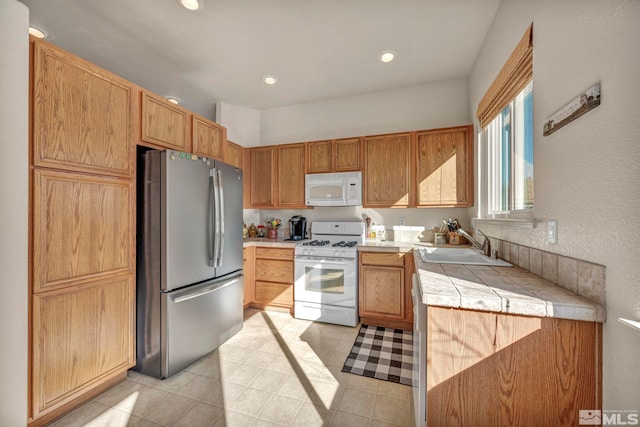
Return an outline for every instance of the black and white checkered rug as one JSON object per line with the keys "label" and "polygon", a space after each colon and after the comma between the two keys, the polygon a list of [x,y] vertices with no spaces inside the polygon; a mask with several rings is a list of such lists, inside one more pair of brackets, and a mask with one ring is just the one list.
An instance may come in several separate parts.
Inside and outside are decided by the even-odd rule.
{"label": "black and white checkered rug", "polygon": [[411,331],[407,331],[366,325],[362,325],[349,355],[342,369],[343,372],[409,385],[411,385],[412,379],[413,337]]}

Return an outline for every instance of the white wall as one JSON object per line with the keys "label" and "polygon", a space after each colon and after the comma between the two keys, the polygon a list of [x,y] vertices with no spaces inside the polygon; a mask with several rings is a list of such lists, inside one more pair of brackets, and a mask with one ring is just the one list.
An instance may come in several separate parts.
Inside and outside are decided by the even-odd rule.
{"label": "white wall", "polygon": [[312,209],[290,210],[245,210],[243,216],[248,227],[252,221],[258,226],[269,217],[281,218],[288,228],[287,220],[295,215],[301,215],[307,218],[309,228],[312,221],[343,221],[364,220],[364,215],[371,218],[373,224],[386,226],[388,239],[393,240],[392,227],[399,224],[399,217],[405,218],[405,225],[412,226],[424,226],[425,230],[421,241],[433,241],[433,235],[430,231],[435,226],[441,225],[443,219],[457,218],[464,228],[470,228],[469,210],[465,208],[431,208],[393,209],[389,208],[383,209],[371,209],[359,207],[317,207]]}
{"label": "white wall", "polygon": [[2,203],[0,210],[0,285],[2,292],[0,298],[0,418],[0,426],[26,426],[27,416],[28,309],[28,103],[28,78],[29,74],[28,37],[29,13],[27,7],[15,0],[1,0],[0,5],[0,40],[2,53],[0,57],[0,92],[2,96],[0,103],[0,142],[0,199]]}
{"label": "white wall", "polygon": [[466,80],[464,79],[387,91],[334,99],[319,102],[262,110],[261,145],[280,144],[346,137],[380,134],[469,124]]}
{"label": "white wall", "polygon": [[216,122],[227,127],[227,139],[235,143],[245,147],[250,147],[260,145],[260,118],[261,112],[250,108],[232,105],[224,102],[216,102]]}
{"label": "white wall", "polygon": [[[633,0],[604,1],[600,0],[543,0],[532,2],[525,0],[503,0],[469,79],[469,110],[473,118],[479,101],[528,25],[534,22],[534,111],[535,217],[539,220],[558,219],[558,245],[546,244],[546,221],[533,230],[483,225],[483,231],[491,235],[534,247],[606,265],[606,304],[608,321],[604,324],[603,357],[603,403],[605,409],[640,409],[640,371],[638,361],[640,350],[640,335],[616,321],[618,317],[640,320],[640,95],[640,57],[638,49],[640,38],[640,2]],[[602,105],[547,137],[541,136],[545,119],[599,80],[602,88]]]}

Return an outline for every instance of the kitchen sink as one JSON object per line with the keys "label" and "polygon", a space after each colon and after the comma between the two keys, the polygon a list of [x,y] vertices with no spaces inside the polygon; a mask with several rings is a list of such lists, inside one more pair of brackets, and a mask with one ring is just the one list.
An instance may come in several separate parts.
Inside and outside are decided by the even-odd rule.
{"label": "kitchen sink", "polygon": [[508,267],[513,266],[509,263],[500,259],[492,259],[489,257],[483,255],[480,251],[469,248],[446,248],[432,247],[430,248],[420,248],[419,251],[421,257],[424,262],[432,263],[455,264],[459,264],[482,265]]}

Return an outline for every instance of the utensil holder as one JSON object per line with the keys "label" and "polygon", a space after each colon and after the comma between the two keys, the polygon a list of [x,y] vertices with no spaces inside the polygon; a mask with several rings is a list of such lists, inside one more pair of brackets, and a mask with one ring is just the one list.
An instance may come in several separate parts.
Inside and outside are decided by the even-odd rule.
{"label": "utensil holder", "polygon": [[448,232],[449,240],[449,244],[456,245],[458,245],[467,244],[468,242],[466,238],[456,232]]}
{"label": "utensil holder", "polygon": [[269,228],[267,232],[267,238],[272,239],[277,239],[277,229],[273,228]]}

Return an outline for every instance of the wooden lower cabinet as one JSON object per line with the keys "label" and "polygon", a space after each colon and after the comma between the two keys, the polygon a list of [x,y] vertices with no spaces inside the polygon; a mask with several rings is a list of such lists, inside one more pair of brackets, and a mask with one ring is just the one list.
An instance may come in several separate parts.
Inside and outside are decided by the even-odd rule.
{"label": "wooden lower cabinet", "polygon": [[429,306],[427,310],[427,408],[428,426],[464,425],[475,426],[518,425],[523,426],[575,426],[579,424],[579,409],[602,409],[601,384],[602,325],[598,323],[561,319],[521,316]]}
{"label": "wooden lower cabinet", "polygon": [[247,264],[251,263],[252,254],[251,250],[255,250],[255,257],[253,261],[253,270],[250,266],[245,274],[245,284],[248,288],[245,294],[250,300],[248,305],[255,308],[278,307],[293,310],[293,293],[294,273],[293,248],[255,247],[247,247]]}
{"label": "wooden lower cabinet", "polygon": [[44,417],[102,384],[120,376],[135,364],[135,275],[129,274],[80,285],[32,295],[33,336],[32,341],[32,419]]}
{"label": "wooden lower cabinet", "polygon": [[412,330],[413,312],[411,297],[411,277],[413,266],[411,253],[393,253],[361,252],[359,258],[359,316],[363,324]]}

